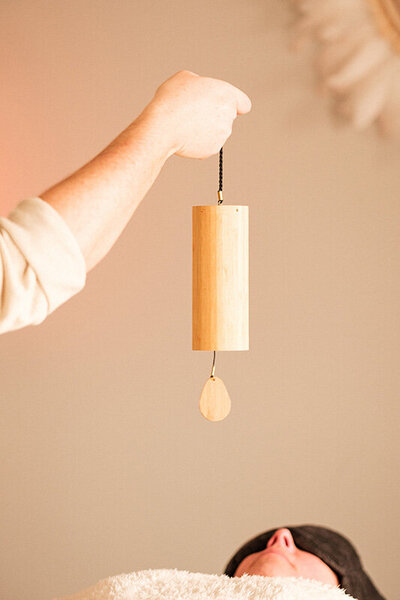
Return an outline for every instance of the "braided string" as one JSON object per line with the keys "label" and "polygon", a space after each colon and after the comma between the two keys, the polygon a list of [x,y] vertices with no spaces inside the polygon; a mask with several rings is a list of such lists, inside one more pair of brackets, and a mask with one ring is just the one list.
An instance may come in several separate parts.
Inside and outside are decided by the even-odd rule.
{"label": "braided string", "polygon": [[[219,187],[218,191],[222,193],[223,187],[223,146],[220,150],[219,155]],[[224,199],[218,199],[218,204],[222,204],[223,200]]]}

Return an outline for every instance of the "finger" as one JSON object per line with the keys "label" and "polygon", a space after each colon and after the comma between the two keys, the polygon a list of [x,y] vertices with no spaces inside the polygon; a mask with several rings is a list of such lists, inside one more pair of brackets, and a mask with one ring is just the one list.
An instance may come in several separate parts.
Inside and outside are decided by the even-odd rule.
{"label": "finger", "polygon": [[244,92],[237,88],[236,87],[237,105],[237,114],[239,115],[246,114],[251,111],[252,105],[250,98],[244,93]]}

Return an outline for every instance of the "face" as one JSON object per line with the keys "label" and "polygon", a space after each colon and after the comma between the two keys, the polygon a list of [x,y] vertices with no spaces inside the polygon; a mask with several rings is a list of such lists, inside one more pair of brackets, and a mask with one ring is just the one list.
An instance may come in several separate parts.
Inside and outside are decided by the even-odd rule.
{"label": "face", "polygon": [[269,540],[265,549],[261,551],[248,555],[239,565],[234,576],[239,577],[246,573],[250,575],[292,577],[302,577],[308,579],[313,579],[336,586],[338,585],[338,578],[328,565],[315,555],[297,548],[289,529],[282,528],[277,530]]}

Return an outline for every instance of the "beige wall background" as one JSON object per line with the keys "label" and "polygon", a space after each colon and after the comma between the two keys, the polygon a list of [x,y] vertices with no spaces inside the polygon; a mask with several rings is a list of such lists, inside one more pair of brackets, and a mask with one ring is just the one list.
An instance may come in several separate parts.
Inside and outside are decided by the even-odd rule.
{"label": "beige wall background", "polygon": [[219,573],[237,546],[260,531],[282,525],[314,523],[336,528],[354,541],[372,578],[389,598],[397,596],[397,557],[399,553],[399,512],[400,276],[400,143],[382,139],[372,130],[361,134],[334,123],[325,100],[317,95],[309,51],[295,53],[290,49],[292,15],[288,3],[269,0],[136,1],[118,0],[21,1],[0,3],[0,53],[1,199],[3,215],[24,197],[37,195],[90,159],[138,115],[161,82],[181,68],[228,81],[246,91],[253,101],[252,113],[235,121],[233,134],[225,147],[225,202],[250,205],[251,351],[219,353],[216,372],[225,380],[233,401],[231,416],[221,424],[208,424],[197,411],[198,396],[211,368],[211,353],[191,352],[191,205],[216,203],[218,157],[197,161],[172,157],[112,251],[88,277],[86,288],[41,325],[1,336],[0,597],[5,600],[36,600],[69,594],[114,573],[151,568],[173,568]]}

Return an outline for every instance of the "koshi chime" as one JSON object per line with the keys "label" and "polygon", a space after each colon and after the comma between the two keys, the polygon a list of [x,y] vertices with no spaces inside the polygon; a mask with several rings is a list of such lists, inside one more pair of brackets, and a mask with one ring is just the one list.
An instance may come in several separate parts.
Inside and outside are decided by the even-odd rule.
{"label": "koshi chime", "polygon": [[248,224],[248,206],[223,204],[222,184],[223,162],[223,149],[221,148],[219,158],[219,176],[218,205],[192,206],[192,241],[193,245],[192,264],[192,350],[213,351],[212,373],[203,388],[200,399],[200,410],[204,417],[211,421],[218,421],[223,419],[230,413],[231,401],[223,381],[215,375],[216,351],[249,350],[249,247]]}

